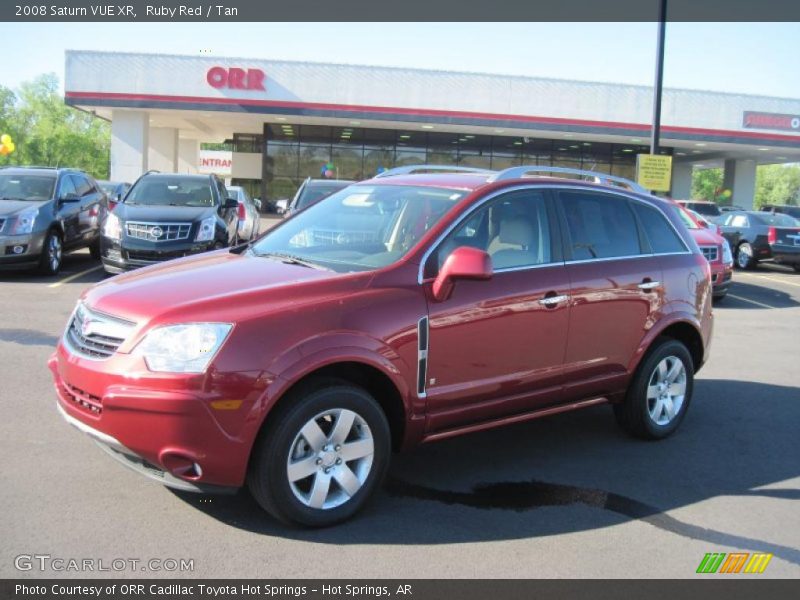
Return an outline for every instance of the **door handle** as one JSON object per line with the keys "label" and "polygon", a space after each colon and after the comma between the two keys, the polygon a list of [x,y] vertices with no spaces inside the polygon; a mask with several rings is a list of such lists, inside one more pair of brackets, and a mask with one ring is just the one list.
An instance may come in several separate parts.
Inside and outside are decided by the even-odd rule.
{"label": "door handle", "polygon": [[653,290],[661,286],[661,282],[649,280],[646,280],[639,284],[638,283],[638,288],[647,291]]}
{"label": "door handle", "polygon": [[548,296],[539,300],[540,304],[547,307],[554,307],[560,303],[568,299],[568,295],[554,295],[552,296]]}

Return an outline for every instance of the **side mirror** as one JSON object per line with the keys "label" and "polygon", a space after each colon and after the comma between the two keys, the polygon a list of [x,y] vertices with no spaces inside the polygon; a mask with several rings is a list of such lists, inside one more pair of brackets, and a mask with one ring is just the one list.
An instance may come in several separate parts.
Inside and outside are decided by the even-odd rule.
{"label": "side mirror", "polygon": [[432,290],[434,299],[438,301],[445,301],[452,292],[455,282],[460,279],[487,280],[491,278],[493,272],[491,257],[484,251],[472,247],[462,246],[452,251],[442,266],[438,275],[434,281]]}
{"label": "side mirror", "polygon": [[232,197],[227,197],[229,198],[226,198],[223,204],[223,208],[226,209],[237,209],[238,207],[238,201],[237,199]]}
{"label": "side mirror", "polygon": [[260,199],[258,198],[254,198],[253,201],[254,205],[259,212],[263,211],[262,210],[262,203]]}
{"label": "side mirror", "polygon": [[59,200],[62,202],[67,203],[71,203],[80,201],[80,196],[79,196],[75,193],[69,192],[71,193],[64,194]]}

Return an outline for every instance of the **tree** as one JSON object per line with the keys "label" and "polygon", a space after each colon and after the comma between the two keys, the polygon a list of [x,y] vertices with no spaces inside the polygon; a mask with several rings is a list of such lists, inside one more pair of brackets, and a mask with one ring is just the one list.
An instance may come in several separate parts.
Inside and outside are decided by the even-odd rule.
{"label": "tree", "polygon": [[696,200],[719,201],[722,190],[723,182],[723,170],[718,168],[713,169],[694,169],[692,179],[692,198]]}
{"label": "tree", "polygon": [[9,133],[15,141],[16,151],[5,157],[0,157],[0,164],[14,164],[71,167],[82,169],[100,179],[108,178],[109,169],[110,129],[109,123],[92,115],[67,106],[58,91],[58,78],[53,74],[47,74],[22,84],[16,95],[6,88],[0,88],[0,124],[3,128],[2,133]]}
{"label": "tree", "polygon": [[800,194],[800,166],[775,164],[776,165],[765,165],[757,167],[755,202],[756,209],[765,204],[790,204],[797,205]]}

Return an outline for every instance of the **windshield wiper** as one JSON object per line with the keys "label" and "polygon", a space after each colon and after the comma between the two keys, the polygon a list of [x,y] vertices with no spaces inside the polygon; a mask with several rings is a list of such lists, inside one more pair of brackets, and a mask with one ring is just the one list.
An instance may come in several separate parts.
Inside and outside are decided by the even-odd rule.
{"label": "windshield wiper", "polygon": [[295,255],[284,253],[273,252],[259,253],[254,252],[255,255],[259,257],[274,258],[286,264],[294,264],[310,268],[321,270],[330,271],[331,269],[323,266],[318,263],[304,259]]}
{"label": "windshield wiper", "polygon": [[0,196],[0,200],[12,200],[23,201],[27,201],[27,199],[26,198],[18,197],[2,196],[1,198]]}

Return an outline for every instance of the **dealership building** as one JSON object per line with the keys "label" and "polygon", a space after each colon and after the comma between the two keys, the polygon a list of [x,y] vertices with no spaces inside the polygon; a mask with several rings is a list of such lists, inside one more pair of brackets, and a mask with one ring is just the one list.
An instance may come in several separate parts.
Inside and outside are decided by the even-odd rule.
{"label": "dealership building", "polygon": [[[238,58],[72,51],[66,53],[65,102],[112,122],[111,179],[131,182],[148,169],[169,172],[217,172],[234,183],[246,186],[253,196],[274,199],[291,196],[305,177],[326,177],[362,180],[393,166],[428,163],[500,169],[523,164],[591,169],[634,179],[637,154],[648,152],[652,103],[651,87],[492,74]],[[673,156],[671,197],[686,198],[690,196],[692,168],[724,167],[724,187],[731,190],[734,205],[752,206],[757,164],[800,162],[800,100],[681,89],[664,89],[661,136],[662,152]],[[229,155],[210,159],[203,156],[202,144],[227,142]]]}

